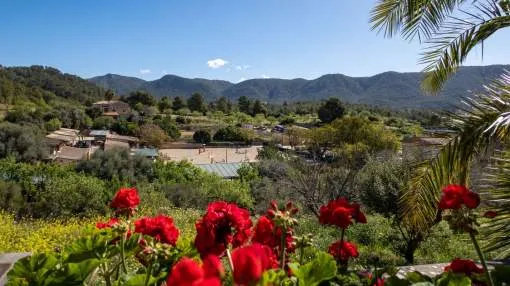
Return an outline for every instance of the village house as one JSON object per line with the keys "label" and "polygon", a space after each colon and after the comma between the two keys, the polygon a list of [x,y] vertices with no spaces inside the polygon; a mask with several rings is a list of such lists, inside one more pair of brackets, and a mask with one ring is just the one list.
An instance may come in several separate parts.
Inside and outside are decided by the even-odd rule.
{"label": "village house", "polygon": [[128,114],[131,110],[129,104],[126,103],[121,101],[115,100],[112,100],[108,101],[101,101],[93,103],[93,107],[96,107],[102,110],[104,116],[108,116],[117,117],[119,116]]}

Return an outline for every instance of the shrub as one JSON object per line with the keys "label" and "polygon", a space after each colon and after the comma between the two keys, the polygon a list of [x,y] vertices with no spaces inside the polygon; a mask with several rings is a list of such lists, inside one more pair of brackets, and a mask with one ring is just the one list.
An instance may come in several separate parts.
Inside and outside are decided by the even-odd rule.
{"label": "shrub", "polygon": [[133,183],[137,181],[150,180],[154,178],[152,163],[150,160],[139,156],[131,156],[128,150],[120,149],[112,149],[114,150],[107,151],[97,150],[92,156],[90,160],[81,160],[76,166],[76,171],[91,175],[101,179],[110,181],[115,179],[121,182],[126,182]]}
{"label": "shrub", "polygon": [[96,118],[95,118],[93,122],[93,127],[94,129],[105,130],[110,130],[113,125],[115,121],[112,117],[106,116],[101,116]]}
{"label": "shrub", "polygon": [[229,126],[227,127],[221,128],[214,134],[213,138],[215,141],[234,142],[238,142],[251,143],[252,139],[248,133],[241,129],[233,126]]}
{"label": "shrub", "polygon": [[145,124],[139,127],[139,134],[141,143],[146,145],[149,146],[158,148],[159,147],[169,138],[166,132],[157,125],[153,124]]}
{"label": "shrub", "polygon": [[211,135],[208,131],[204,130],[197,130],[193,135],[193,140],[198,143],[207,144],[211,142]]}
{"label": "shrub", "polygon": [[12,182],[0,181],[0,209],[4,210],[10,213],[18,213],[24,208],[25,202],[22,191],[23,191],[22,187],[18,183]]}
{"label": "shrub", "polygon": [[57,118],[53,118],[51,119],[45,123],[45,129],[50,132],[53,131],[57,130],[62,127],[62,122]]}
{"label": "shrub", "polygon": [[103,181],[96,178],[79,175],[71,173],[62,178],[58,177],[52,178],[45,187],[43,191],[38,191],[35,195],[36,202],[33,204],[34,214],[38,217],[60,217],[83,216],[93,216],[100,213],[104,213],[111,194],[107,189]]}
{"label": "shrub", "polygon": [[182,116],[177,116],[176,121],[176,123],[181,124],[190,124],[192,120],[189,118]]}
{"label": "shrub", "polygon": [[18,161],[23,161],[32,162],[46,159],[48,155],[48,148],[41,142],[44,142],[44,138],[40,129],[35,126],[24,126],[7,122],[0,123],[0,158],[12,156]]}
{"label": "shrub", "polygon": [[159,127],[165,131],[167,135],[173,139],[178,139],[181,135],[179,130],[176,125],[172,121],[171,117],[166,117],[158,119],[154,119],[154,124],[158,125]]}

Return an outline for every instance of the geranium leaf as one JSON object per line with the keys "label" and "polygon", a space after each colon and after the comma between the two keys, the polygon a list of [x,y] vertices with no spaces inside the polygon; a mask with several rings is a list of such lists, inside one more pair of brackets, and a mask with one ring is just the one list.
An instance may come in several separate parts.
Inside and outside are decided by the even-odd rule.
{"label": "geranium leaf", "polygon": [[449,272],[447,274],[442,276],[437,282],[436,284],[439,286],[471,286],[471,279],[468,277],[462,274],[456,274]]}
{"label": "geranium leaf", "polygon": [[48,277],[53,274],[59,261],[57,257],[51,254],[40,253],[21,259],[15,263],[13,267],[8,274],[8,285],[47,285]]}
{"label": "geranium leaf", "polygon": [[429,282],[431,281],[430,277],[428,277],[416,271],[415,272],[411,272],[406,275],[406,279],[410,282],[412,283]]}
{"label": "geranium leaf", "polygon": [[286,273],[282,270],[280,269],[276,270],[272,269],[271,270],[265,271],[257,284],[258,286],[275,285],[283,285],[283,281],[288,280]]}
{"label": "geranium leaf", "polygon": [[[124,285],[127,286],[141,286],[145,285],[146,275],[144,274],[138,274],[129,278]],[[149,278],[149,282],[148,285],[155,285],[158,281],[158,279],[152,276]]]}
{"label": "geranium leaf", "polygon": [[296,264],[290,264],[289,266],[293,273],[298,279],[298,284],[301,285],[312,286],[317,285],[323,281],[329,280],[336,276],[337,267],[336,262],[332,256],[324,252],[319,252],[313,260],[306,264],[299,266]]}
{"label": "geranium leaf", "polygon": [[69,253],[67,257],[66,262],[73,263],[78,263],[89,259],[100,258],[107,251],[111,237],[107,235],[101,234],[94,234],[94,235],[83,237],[79,239],[70,245],[66,249],[66,253]]}

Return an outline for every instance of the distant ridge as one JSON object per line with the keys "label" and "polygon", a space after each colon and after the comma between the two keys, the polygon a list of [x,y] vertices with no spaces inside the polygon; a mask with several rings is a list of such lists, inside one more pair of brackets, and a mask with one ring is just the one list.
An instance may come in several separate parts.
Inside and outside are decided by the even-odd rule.
{"label": "distant ridge", "polygon": [[447,108],[459,102],[459,98],[482,90],[482,86],[501,75],[506,70],[510,71],[510,65],[492,65],[488,66],[476,66],[462,67],[456,75],[448,82],[440,95],[432,96],[425,95],[419,87],[424,73],[409,73],[387,72],[368,77],[351,77],[340,74],[328,74],[313,80],[297,79],[253,79],[234,84],[227,81],[185,78],[173,75],[166,75],[158,80],[148,81],[137,78],[111,74],[90,78],[89,81],[103,88],[110,88],[123,95],[132,91],[141,90],[147,91],[157,97],[168,96],[188,96],[195,92],[200,92],[209,100],[213,100],[222,96],[235,100],[241,96],[273,103],[304,101],[317,101],[333,96],[338,97],[346,102],[373,105],[378,105],[396,108]]}

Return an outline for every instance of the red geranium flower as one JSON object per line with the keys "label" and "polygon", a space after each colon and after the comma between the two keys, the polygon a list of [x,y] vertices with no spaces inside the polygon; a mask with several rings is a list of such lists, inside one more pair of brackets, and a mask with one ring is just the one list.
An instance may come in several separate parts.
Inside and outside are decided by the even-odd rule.
{"label": "red geranium flower", "polygon": [[106,222],[97,222],[96,224],[96,228],[98,229],[111,228],[120,223],[118,218],[111,218]]}
{"label": "red geranium flower", "polygon": [[220,201],[209,204],[207,211],[203,218],[196,223],[197,234],[195,240],[195,246],[203,258],[209,254],[222,255],[229,244],[235,247],[243,245],[248,239],[251,234],[252,223],[250,219],[250,215],[248,211],[239,207],[235,204]]}
{"label": "red geranium flower", "polygon": [[328,252],[339,261],[343,262],[347,262],[349,258],[354,258],[359,256],[359,254],[356,245],[352,243],[345,241],[337,241],[330,245],[328,249]]}
{"label": "red geranium flower", "polygon": [[115,195],[110,205],[113,208],[117,210],[132,210],[136,208],[139,204],[140,203],[140,199],[136,188],[121,188]]}
{"label": "red geranium flower", "polygon": [[278,267],[277,259],[271,249],[267,246],[256,243],[252,244],[252,245],[239,248],[233,251],[232,256],[232,260],[234,267],[233,277],[236,285],[254,285],[261,277],[263,272],[266,270]]}
{"label": "red geranium flower", "polygon": [[457,258],[452,261],[450,265],[446,266],[444,269],[445,272],[462,273],[463,273],[467,276],[471,276],[471,274],[477,273],[479,274],[484,272],[483,268],[478,267],[475,263],[474,261],[467,259],[463,259]]}
{"label": "red geranium flower", "polygon": [[374,286],[384,286],[384,279],[382,278],[377,278],[375,283]]}
{"label": "red geranium flower", "polygon": [[319,220],[321,224],[337,226],[341,228],[347,228],[351,224],[353,219],[358,223],[367,223],[365,215],[361,212],[359,204],[354,203],[350,204],[344,197],[339,199],[330,201],[327,205],[321,206]]}
{"label": "red geranium flower", "polygon": [[221,284],[220,276],[224,271],[218,258],[214,256],[210,256],[203,260],[203,265],[200,265],[192,259],[185,257],[180,260],[173,268],[170,275],[168,276],[166,284],[169,286],[220,286]]}
{"label": "red geranium flower", "polygon": [[488,211],[484,213],[483,216],[487,218],[491,218],[491,219],[496,217],[499,214],[495,211]]}
{"label": "red geranium flower", "polygon": [[[258,221],[254,229],[254,234],[252,238],[252,241],[268,246],[272,249],[277,249],[280,253],[282,234],[282,229],[279,227],[275,227],[275,223],[270,219],[266,216],[261,216]],[[286,252],[289,253],[293,252],[295,249],[294,240],[292,235],[292,231],[289,229],[286,234]]]}
{"label": "red geranium flower", "polygon": [[461,185],[449,185],[443,189],[443,193],[441,199],[439,203],[439,209],[443,210],[448,209],[460,209],[464,204],[467,208],[474,209],[480,204],[480,198],[478,194],[471,191],[466,187]]}
{"label": "red geranium flower", "polygon": [[155,217],[145,217],[135,221],[135,232],[154,237],[158,241],[164,243],[170,244],[175,246],[175,244],[179,236],[179,230],[175,226],[172,218],[163,215],[159,215]]}

